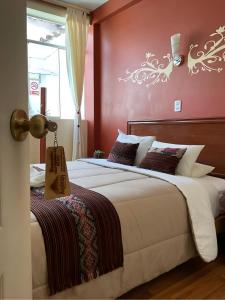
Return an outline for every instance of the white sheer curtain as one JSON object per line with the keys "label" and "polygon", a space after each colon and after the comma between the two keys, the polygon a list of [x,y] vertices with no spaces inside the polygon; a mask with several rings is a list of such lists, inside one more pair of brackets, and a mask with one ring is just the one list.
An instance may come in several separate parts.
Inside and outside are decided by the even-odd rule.
{"label": "white sheer curtain", "polygon": [[76,114],[74,120],[73,148],[72,159],[74,160],[83,156],[84,150],[84,144],[82,140],[81,128],[82,124],[80,111],[82,98],[84,78],[85,58],[89,18],[85,12],[75,9],[69,8],[67,9],[66,30],[66,40],[67,62],[67,66],[70,85],[71,91],[75,106],[76,110]]}

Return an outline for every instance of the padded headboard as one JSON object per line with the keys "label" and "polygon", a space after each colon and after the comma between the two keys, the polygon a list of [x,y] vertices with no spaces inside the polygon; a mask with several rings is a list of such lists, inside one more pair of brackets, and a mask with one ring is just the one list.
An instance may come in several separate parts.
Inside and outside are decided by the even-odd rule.
{"label": "padded headboard", "polygon": [[155,136],[158,141],[180,144],[200,144],[206,145],[199,157],[198,162],[208,164],[214,166],[215,168],[213,175],[225,178],[225,118],[210,118],[206,119],[198,119],[176,120],[168,120],[146,121],[128,121],[127,128],[128,134],[133,134],[142,136],[149,135]]}

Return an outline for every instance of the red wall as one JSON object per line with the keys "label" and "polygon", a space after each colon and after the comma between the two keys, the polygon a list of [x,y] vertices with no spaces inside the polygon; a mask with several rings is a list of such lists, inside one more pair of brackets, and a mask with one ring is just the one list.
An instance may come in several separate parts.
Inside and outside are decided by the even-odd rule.
{"label": "red wall", "polygon": [[[213,72],[200,72],[199,75],[191,76],[188,72],[187,61],[180,67],[175,69],[167,83],[161,83],[147,88],[143,85],[139,85],[129,82],[119,82],[117,77],[124,76],[126,69],[133,70],[139,67],[141,62],[145,61],[145,52],[152,52],[159,58],[170,52],[170,36],[178,32],[182,33],[182,40],[181,51],[187,58],[188,48],[191,43],[199,43],[201,50],[210,35],[220,26],[225,24],[224,14],[225,8],[225,0],[153,0],[131,1],[133,5],[128,5],[123,9],[118,9],[118,13],[110,11],[109,18],[105,14],[101,22],[101,11],[107,11],[106,7],[120,0],[111,0],[104,7],[94,11],[94,21],[96,14],[98,30],[96,36],[94,34],[95,46],[95,58],[94,75],[97,80],[94,89],[94,102],[99,105],[94,114],[94,122],[96,127],[95,136],[96,143],[89,144],[89,155],[95,147],[109,151],[117,134],[117,127],[125,131],[128,120],[172,119],[225,116],[225,101],[224,96],[225,74],[225,62],[220,63],[224,69],[220,74]],[[174,99],[182,99],[183,112],[175,113],[173,109]]]}

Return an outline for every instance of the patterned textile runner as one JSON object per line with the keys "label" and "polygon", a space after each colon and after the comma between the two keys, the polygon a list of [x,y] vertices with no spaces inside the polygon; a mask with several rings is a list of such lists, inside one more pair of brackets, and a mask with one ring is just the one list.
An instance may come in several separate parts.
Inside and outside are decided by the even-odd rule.
{"label": "patterned textile runner", "polygon": [[89,280],[123,266],[123,252],[121,230],[119,218],[117,213],[113,205],[107,198],[100,194],[71,183],[71,189],[72,193],[70,196],[49,200],[44,200],[44,188],[35,188],[31,190],[31,210],[36,217],[42,230],[45,244],[50,295],[54,294],[65,289]]}

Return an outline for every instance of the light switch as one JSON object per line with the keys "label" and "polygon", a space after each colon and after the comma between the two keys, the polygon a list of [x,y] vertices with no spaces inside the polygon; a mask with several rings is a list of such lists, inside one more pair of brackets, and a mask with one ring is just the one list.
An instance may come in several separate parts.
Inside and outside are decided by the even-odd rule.
{"label": "light switch", "polygon": [[174,103],[174,111],[177,112],[181,112],[182,108],[182,101],[180,100],[175,100]]}

